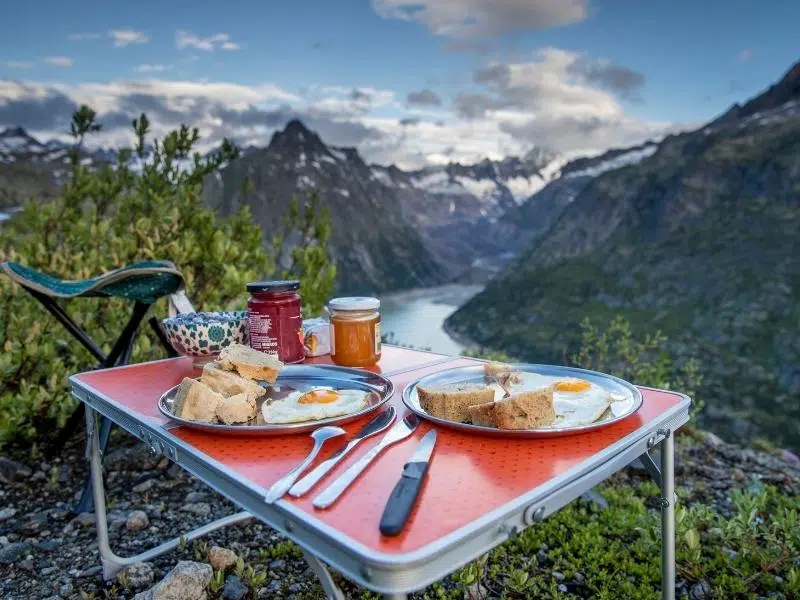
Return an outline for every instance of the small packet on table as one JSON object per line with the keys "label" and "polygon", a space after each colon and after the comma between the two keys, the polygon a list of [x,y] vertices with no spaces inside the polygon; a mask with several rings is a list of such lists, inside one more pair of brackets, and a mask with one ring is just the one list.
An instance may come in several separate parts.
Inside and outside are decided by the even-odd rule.
{"label": "small packet on table", "polygon": [[312,318],[303,322],[305,356],[310,357],[325,355],[330,353],[330,337],[329,322],[322,318]]}

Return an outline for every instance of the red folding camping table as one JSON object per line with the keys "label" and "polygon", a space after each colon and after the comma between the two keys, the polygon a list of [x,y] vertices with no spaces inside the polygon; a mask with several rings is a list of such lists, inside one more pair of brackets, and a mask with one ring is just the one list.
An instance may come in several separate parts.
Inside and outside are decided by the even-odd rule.
{"label": "red folding camping table", "polygon": [[[287,496],[273,504],[264,503],[265,490],[306,456],[313,442],[308,434],[262,437],[227,436],[182,427],[160,415],[156,404],[161,395],[186,377],[199,375],[190,358],[183,357],[78,374],[71,377],[72,395],[85,404],[99,547],[104,576],[110,579],[128,564],[149,559],[178,546],[179,539],[190,540],[229,524],[256,517],[298,544],[329,598],[343,599],[325,564],[366,588],[396,599],[437,581],[526,528],[547,517],[639,457],[661,488],[662,598],[674,599],[674,432],[689,419],[690,398],[675,392],[640,387],[644,403],[637,413],[608,427],[573,436],[514,440],[481,436],[441,427],[428,476],[411,517],[400,537],[382,537],[378,525],[386,500],[416,444],[410,440],[391,446],[331,508],[319,511],[312,506],[313,493],[297,499]],[[128,559],[115,555],[109,545],[97,424],[98,413],[110,419],[244,510],[226,517]],[[384,345],[383,357],[375,369],[392,380],[396,394],[390,401],[401,418],[408,412],[400,398],[404,387],[421,376],[479,361]],[[334,478],[377,443],[378,439],[363,442],[327,478]],[[418,440],[432,425],[424,420],[411,439]],[[648,451],[660,445],[660,469]],[[368,417],[344,427],[352,434]],[[330,445],[317,460],[322,461],[332,452]],[[325,365],[328,356],[307,361]]]}

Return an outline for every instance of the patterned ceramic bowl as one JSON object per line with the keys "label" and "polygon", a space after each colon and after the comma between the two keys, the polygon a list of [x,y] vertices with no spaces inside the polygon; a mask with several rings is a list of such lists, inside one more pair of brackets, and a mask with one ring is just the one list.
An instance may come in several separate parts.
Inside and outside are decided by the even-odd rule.
{"label": "patterned ceramic bowl", "polygon": [[196,362],[215,357],[224,348],[234,343],[249,344],[248,314],[246,310],[233,312],[204,312],[179,314],[174,317],[162,320],[162,325],[170,343],[176,351],[184,355],[195,357]]}

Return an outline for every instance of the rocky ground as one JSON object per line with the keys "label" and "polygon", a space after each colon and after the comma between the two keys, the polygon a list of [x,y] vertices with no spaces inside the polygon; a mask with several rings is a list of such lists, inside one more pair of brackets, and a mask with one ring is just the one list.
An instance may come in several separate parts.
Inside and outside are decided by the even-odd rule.
{"label": "rocky ground", "polygon": [[[156,600],[170,598],[322,598],[322,591],[296,547],[265,525],[252,521],[223,529],[147,563],[133,567],[112,582],[102,581],[93,514],[72,515],[71,510],[86,472],[81,443],[77,439],[57,458],[45,459],[34,449],[0,457],[0,596],[7,599],[76,598],[132,598]],[[111,543],[119,555],[133,554],[236,510],[234,506],[163,458],[154,455],[127,435],[117,431],[105,460]],[[800,460],[790,452],[745,450],[707,434],[704,438],[679,437],[676,473],[686,503],[701,501],[723,514],[730,509],[731,489],[773,485],[787,495],[800,493]],[[642,470],[632,466],[615,477],[614,483],[623,484],[647,477]],[[712,596],[679,580],[679,593],[697,599]],[[362,596],[364,590],[336,576],[348,598]],[[603,498],[595,494],[580,501],[604,504]],[[546,570],[546,547],[540,550],[540,563]]]}

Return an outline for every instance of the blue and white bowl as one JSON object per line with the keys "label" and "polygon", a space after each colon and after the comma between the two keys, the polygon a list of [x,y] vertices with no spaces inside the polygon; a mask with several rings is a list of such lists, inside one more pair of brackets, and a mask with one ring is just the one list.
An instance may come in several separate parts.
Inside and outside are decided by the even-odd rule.
{"label": "blue and white bowl", "polygon": [[169,341],[175,350],[181,354],[194,357],[198,359],[215,357],[224,348],[234,343],[249,345],[248,311],[235,311],[233,312],[206,312],[184,313],[162,320],[162,325]]}

